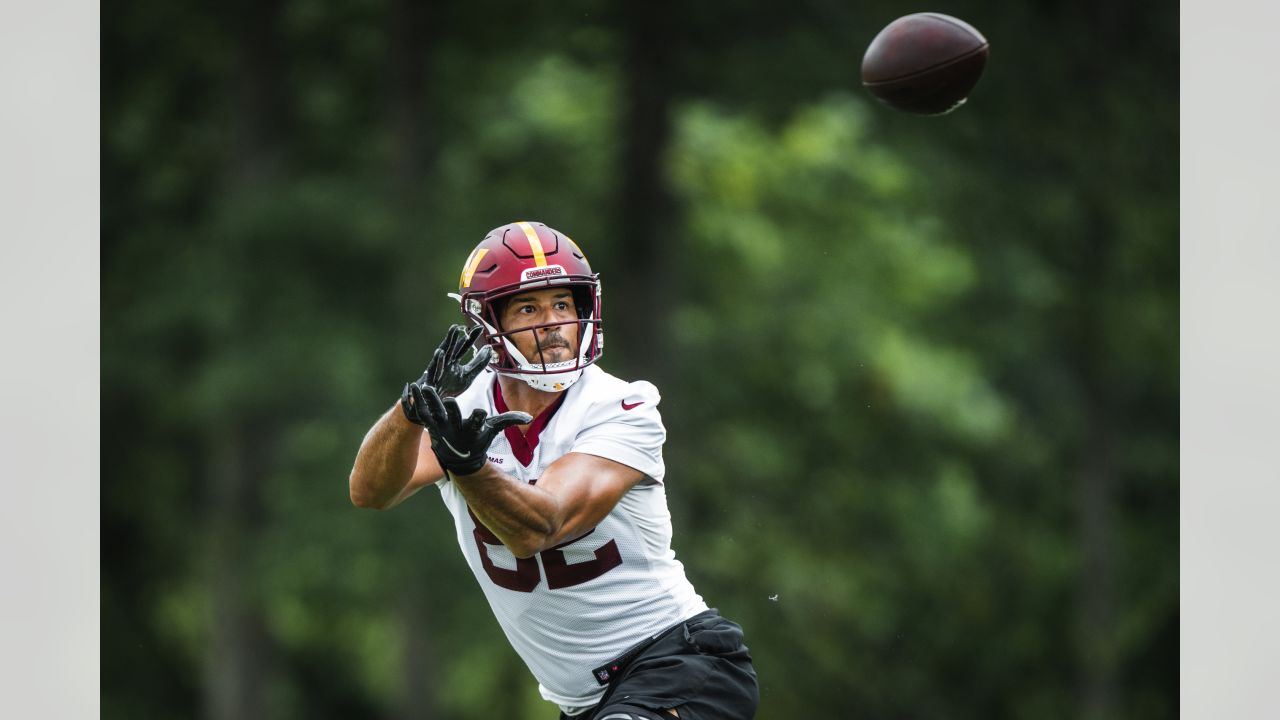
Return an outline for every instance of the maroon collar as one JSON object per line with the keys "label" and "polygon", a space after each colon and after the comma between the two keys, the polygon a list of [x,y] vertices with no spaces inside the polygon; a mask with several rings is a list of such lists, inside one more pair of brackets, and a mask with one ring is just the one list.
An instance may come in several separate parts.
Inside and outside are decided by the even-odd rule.
{"label": "maroon collar", "polygon": [[[534,451],[538,444],[540,434],[564,401],[566,392],[562,391],[557,399],[532,420],[527,431],[522,434],[517,426],[509,426],[503,430],[517,460],[527,468],[532,461]],[[509,411],[502,394],[500,380],[495,376],[494,383],[494,402],[496,411],[500,414]]]}

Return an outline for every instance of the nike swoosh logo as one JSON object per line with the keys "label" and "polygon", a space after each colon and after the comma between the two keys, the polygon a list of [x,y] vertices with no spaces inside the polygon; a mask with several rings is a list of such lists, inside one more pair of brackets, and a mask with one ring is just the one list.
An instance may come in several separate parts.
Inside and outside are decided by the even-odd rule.
{"label": "nike swoosh logo", "polygon": [[625,400],[621,402],[622,408],[627,411],[629,411],[642,404],[644,401],[637,402],[629,405]]}
{"label": "nike swoosh logo", "polygon": [[470,452],[463,452],[459,450],[450,444],[447,439],[441,438],[442,441],[449,450],[458,455],[460,459],[468,459],[470,456]]}

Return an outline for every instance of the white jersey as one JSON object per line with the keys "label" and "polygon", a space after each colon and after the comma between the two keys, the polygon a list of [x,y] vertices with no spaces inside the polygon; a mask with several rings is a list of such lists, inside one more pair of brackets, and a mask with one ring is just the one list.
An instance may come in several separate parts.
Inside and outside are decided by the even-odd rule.
{"label": "white jersey", "polygon": [[[575,541],[519,560],[471,514],[461,493],[448,477],[436,484],[454,518],[459,545],[510,642],[538,681],[542,697],[568,710],[596,704],[604,691],[591,672],[642,640],[708,608],[687,579],[670,546],[672,528],[663,485],[665,473],[661,450],[666,435],[657,408],[660,398],[655,386],[647,382],[627,383],[591,365],[564,394],[548,420],[545,413],[534,421],[524,437],[514,428],[498,434],[488,451],[489,461],[517,482],[534,483],[549,465],[567,453],[578,452],[607,458],[641,471],[648,477],[633,487],[593,530]],[[477,407],[494,414],[505,410],[493,371],[487,370],[457,399],[464,419]]]}

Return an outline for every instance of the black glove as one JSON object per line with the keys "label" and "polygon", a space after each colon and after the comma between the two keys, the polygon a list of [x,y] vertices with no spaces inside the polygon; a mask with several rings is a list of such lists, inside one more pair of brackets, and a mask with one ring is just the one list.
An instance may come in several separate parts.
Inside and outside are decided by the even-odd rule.
{"label": "black glove", "polygon": [[476,472],[486,463],[486,451],[498,432],[509,426],[530,423],[533,416],[522,412],[507,412],[490,418],[484,409],[475,409],[470,417],[463,422],[457,401],[453,398],[441,398],[435,389],[429,385],[424,387],[414,383],[407,386],[414,410],[430,434],[433,449],[442,468],[456,475],[468,475]]}
{"label": "black glove", "polygon": [[471,362],[464,366],[458,363],[467,348],[471,347],[481,332],[479,325],[468,332],[460,325],[451,325],[446,337],[435,351],[424,374],[415,382],[406,384],[402,392],[401,403],[406,418],[415,424],[426,425],[419,402],[415,404],[411,389],[412,385],[421,388],[433,386],[441,397],[454,397],[467,389],[492,358],[493,352],[492,347],[486,346],[476,353]]}
{"label": "black glove", "polygon": [[493,349],[487,345],[477,351],[471,361],[465,365],[460,364],[462,357],[468,348],[472,348],[482,331],[481,326],[476,326],[469,331],[461,325],[452,325],[434,354],[418,384],[433,386],[442,398],[455,397],[467,389],[476,377],[491,360],[493,356]]}

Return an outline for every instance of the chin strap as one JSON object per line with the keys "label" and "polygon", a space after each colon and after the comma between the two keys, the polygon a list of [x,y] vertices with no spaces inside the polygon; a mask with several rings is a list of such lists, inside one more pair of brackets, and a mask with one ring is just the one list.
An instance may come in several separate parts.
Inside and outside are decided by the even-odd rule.
{"label": "chin strap", "polygon": [[[516,368],[494,368],[501,374],[523,381],[536,390],[548,392],[559,392],[567,389],[579,379],[583,371],[581,357],[576,368],[573,361],[568,361],[535,365],[528,362],[509,339],[504,337],[502,340],[510,356],[517,366]],[[530,373],[521,371],[544,369],[554,369],[558,366],[566,366],[565,370],[559,372],[541,373]]]}
{"label": "chin strap", "polygon": [[532,375],[519,373],[518,371],[504,370],[498,370],[497,373],[526,382],[533,389],[548,392],[559,392],[567,389],[579,380],[583,372],[582,367],[568,372]]}

